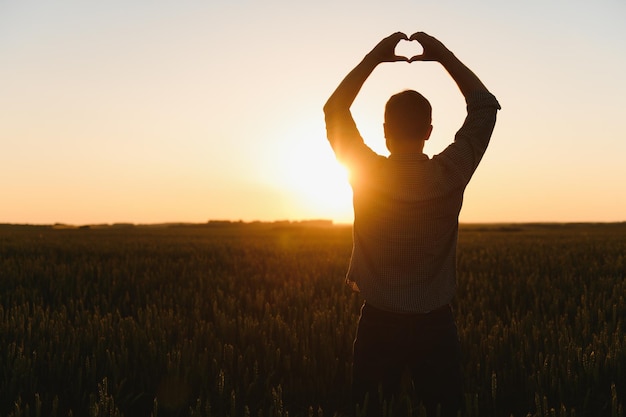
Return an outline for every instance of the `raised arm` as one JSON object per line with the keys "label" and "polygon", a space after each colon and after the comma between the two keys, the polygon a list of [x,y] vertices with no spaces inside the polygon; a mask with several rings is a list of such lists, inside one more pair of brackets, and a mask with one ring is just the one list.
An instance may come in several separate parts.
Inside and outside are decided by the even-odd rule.
{"label": "raised arm", "polygon": [[343,80],[336,89],[325,104],[324,109],[325,113],[340,111],[348,111],[361,88],[366,80],[375,68],[381,63],[385,62],[408,61],[406,57],[396,56],[395,49],[398,43],[402,40],[408,40],[408,36],[403,33],[397,32],[379,42],[347,76]]}
{"label": "raised arm", "polygon": [[455,141],[442,152],[434,157],[441,165],[447,182],[454,185],[463,186],[468,183],[487,148],[496,120],[496,114],[500,107],[498,102],[477,76],[437,39],[422,32],[417,32],[409,39],[418,41],[423,47],[423,54],[412,57],[409,61],[437,61],[444,67],[456,83],[466,100],[468,113],[462,126],[455,136]]}
{"label": "raised arm", "polygon": [[463,95],[467,98],[469,94],[477,92],[488,92],[487,88],[473,72],[464,64],[447,48],[437,39],[423,32],[417,32],[410,37],[410,40],[416,40],[423,46],[423,54],[410,58],[409,62],[420,61],[437,61],[444,67],[456,83]]}
{"label": "raised arm", "polygon": [[380,41],[342,81],[327,101],[324,107],[325,119],[328,139],[338,159],[352,168],[360,151],[371,152],[365,145],[353,119],[350,108],[365,81],[379,64],[384,62],[409,61],[407,57],[400,57],[395,54],[395,48],[400,40],[409,40],[405,34],[397,32]]}

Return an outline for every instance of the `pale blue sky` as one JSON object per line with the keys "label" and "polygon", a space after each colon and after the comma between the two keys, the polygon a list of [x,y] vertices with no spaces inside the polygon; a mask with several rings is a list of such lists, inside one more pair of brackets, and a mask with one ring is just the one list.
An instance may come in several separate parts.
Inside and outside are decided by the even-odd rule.
{"label": "pale blue sky", "polygon": [[[503,105],[490,147],[467,192],[460,220],[469,222],[536,221],[626,221],[626,139],[625,135],[626,5],[623,1],[583,1],[467,2],[446,0],[423,6],[414,1],[359,2],[215,1],[158,2],[0,1],[0,222],[22,223],[203,222],[209,219],[258,220],[321,218],[351,221],[349,189],[326,141],[321,107],[342,78],[382,37],[399,30],[409,34],[421,29],[439,38],[479,75]],[[464,103],[454,84],[437,63],[398,63],[381,65],[366,84],[353,109],[361,131],[371,147],[384,154],[381,122],[384,103],[390,94],[409,87],[423,92],[433,103],[435,131],[425,150],[430,156],[445,148],[464,117]],[[415,43],[399,47],[418,50]]]}

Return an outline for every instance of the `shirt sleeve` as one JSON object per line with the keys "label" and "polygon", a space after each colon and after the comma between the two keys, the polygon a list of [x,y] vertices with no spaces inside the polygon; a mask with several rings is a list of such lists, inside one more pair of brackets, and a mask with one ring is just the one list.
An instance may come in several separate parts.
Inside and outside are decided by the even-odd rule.
{"label": "shirt sleeve", "polygon": [[360,171],[364,170],[376,163],[380,158],[384,158],[376,153],[366,145],[351,115],[349,110],[327,113],[325,119],[326,123],[327,137],[338,161],[346,166],[352,174],[356,174]]}
{"label": "shirt sleeve", "polygon": [[452,182],[460,186],[466,186],[480,162],[488,146],[495,124],[497,111],[501,108],[496,98],[490,92],[475,92],[466,97],[467,109],[467,116],[462,126],[456,134],[454,142],[447,147],[444,151],[433,157],[433,160],[440,164],[448,183]]}

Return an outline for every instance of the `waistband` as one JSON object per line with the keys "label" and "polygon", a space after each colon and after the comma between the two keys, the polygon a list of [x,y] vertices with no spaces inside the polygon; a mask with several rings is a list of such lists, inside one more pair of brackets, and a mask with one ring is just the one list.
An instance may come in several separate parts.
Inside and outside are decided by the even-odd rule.
{"label": "waistband", "polygon": [[453,312],[450,303],[427,312],[396,312],[388,311],[380,309],[365,301],[362,307],[362,312],[369,312],[376,315],[380,317],[397,318],[397,319],[406,318],[424,318],[437,316]]}

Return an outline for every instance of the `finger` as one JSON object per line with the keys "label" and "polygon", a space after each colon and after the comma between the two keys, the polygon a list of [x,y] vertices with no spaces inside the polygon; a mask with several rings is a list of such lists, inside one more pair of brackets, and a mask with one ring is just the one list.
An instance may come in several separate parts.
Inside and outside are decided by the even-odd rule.
{"label": "finger", "polygon": [[410,62],[410,60],[409,58],[404,56],[394,55],[393,60],[395,62],[402,61],[406,62]]}
{"label": "finger", "polygon": [[417,32],[413,34],[412,34],[409,39],[412,41],[415,40],[419,41],[419,39],[425,37],[423,36],[428,36],[423,32]]}
{"label": "finger", "polygon": [[391,43],[395,43],[396,44],[403,40],[409,40],[406,34],[405,34],[401,32],[397,32],[388,37],[388,39]]}
{"label": "finger", "polygon": [[419,54],[421,55],[416,55],[412,57],[408,60],[409,63],[419,61],[425,61],[427,60],[425,55],[423,54]]}
{"label": "finger", "polygon": [[404,33],[400,32],[396,32],[382,39],[377,45],[377,47],[381,47],[399,43],[402,39],[406,39],[406,35]]}
{"label": "finger", "polygon": [[397,32],[392,35],[395,37],[396,37],[400,40],[409,40],[408,36],[405,33],[401,32]]}

